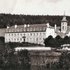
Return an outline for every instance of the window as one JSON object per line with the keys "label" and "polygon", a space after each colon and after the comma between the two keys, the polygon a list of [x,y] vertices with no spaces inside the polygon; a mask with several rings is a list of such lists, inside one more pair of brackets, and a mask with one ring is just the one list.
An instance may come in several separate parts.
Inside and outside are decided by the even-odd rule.
{"label": "window", "polygon": [[14,34],[15,36],[17,35],[15,34]]}
{"label": "window", "polygon": [[38,38],[36,38],[36,41],[38,41]]}
{"label": "window", "polygon": [[40,39],[41,41],[41,38]]}
{"label": "window", "polygon": [[22,36],[22,34],[19,35]]}
{"label": "window", "polygon": [[10,39],[9,40],[10,42]]}
{"label": "window", "polygon": [[42,34],[45,35],[45,33]]}
{"label": "window", "polygon": [[27,39],[28,41],[28,38]]}
{"label": "window", "polygon": [[38,36],[38,33],[37,34]]}
{"label": "window", "polygon": [[11,34],[12,36],[14,35],[12,34]]}
{"label": "window", "polygon": [[13,40],[16,41],[16,39]]}
{"label": "window", "polygon": [[9,35],[10,37],[10,34]]}
{"label": "window", "polygon": [[12,37],[11,40],[13,40]]}
{"label": "window", "polygon": [[64,30],[64,25],[62,29]]}
{"label": "window", "polygon": [[22,38],[20,38],[20,41],[22,41]]}
{"label": "window", "polygon": [[19,34],[20,33],[16,34],[19,35]]}
{"label": "window", "polygon": [[34,35],[35,37],[35,32]]}
{"label": "window", "polygon": [[32,38],[29,39],[32,40]]}
{"label": "window", "polygon": [[19,40],[17,37],[17,42]]}
{"label": "window", "polygon": [[40,34],[41,36],[41,33]]}
{"label": "window", "polygon": [[32,36],[32,32],[30,35]]}
{"label": "window", "polygon": [[27,35],[29,36],[29,32]]}

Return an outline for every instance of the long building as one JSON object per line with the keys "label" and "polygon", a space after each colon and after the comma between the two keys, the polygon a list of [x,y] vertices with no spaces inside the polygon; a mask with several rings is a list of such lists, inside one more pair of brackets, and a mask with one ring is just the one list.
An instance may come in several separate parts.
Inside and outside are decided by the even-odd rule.
{"label": "long building", "polygon": [[40,44],[44,45],[44,39],[51,35],[51,37],[52,35],[54,39],[57,35],[58,35],[62,37],[63,38],[66,36],[70,36],[70,26],[68,26],[68,22],[65,15],[64,16],[61,21],[61,25],[59,28],[55,23],[54,27],[50,26],[50,23],[36,24],[29,24],[25,25],[27,24],[21,25],[16,25],[9,27],[8,25],[5,31],[5,40],[6,44],[8,42],[27,42],[31,43]]}
{"label": "long building", "polygon": [[[45,24],[35,24],[31,25],[33,24],[28,25],[30,24],[26,25],[27,24],[21,25],[16,25],[9,28],[8,26],[5,33],[5,42],[26,42],[38,44],[43,44],[44,40],[48,35],[49,37],[49,34],[53,36],[54,34],[55,36],[54,30],[52,27],[51,31],[49,27],[49,23]],[[50,30],[49,33],[47,35],[47,30],[49,30]]]}

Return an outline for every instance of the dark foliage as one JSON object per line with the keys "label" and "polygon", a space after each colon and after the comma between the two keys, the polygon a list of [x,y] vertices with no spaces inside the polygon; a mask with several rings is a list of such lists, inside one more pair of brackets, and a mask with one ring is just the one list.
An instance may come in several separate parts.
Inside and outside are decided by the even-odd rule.
{"label": "dark foliage", "polygon": [[70,70],[70,53],[67,51],[63,51],[62,53],[61,51],[61,56],[59,58],[59,62],[51,63],[51,70]]}
{"label": "dark foliage", "polygon": [[49,36],[49,37],[45,39],[44,44],[45,42],[45,46],[50,46],[48,47],[52,46],[50,47],[56,47],[56,43],[55,39],[51,36]]}
{"label": "dark foliage", "polygon": [[10,43],[5,43],[5,46],[7,46],[7,48],[13,48],[11,49],[18,47],[24,47],[37,46],[43,46],[40,44],[38,44],[26,42],[19,43],[21,42],[8,42]]}
{"label": "dark foliage", "polygon": [[[29,53],[27,50],[23,50],[18,52],[15,52],[13,48],[12,50],[11,48],[7,50],[5,48],[5,52],[2,54],[0,54],[0,69],[3,70],[30,70],[30,67],[29,60],[30,62]],[[10,50],[11,50],[11,51],[10,52]]]}
{"label": "dark foliage", "polygon": [[70,66],[70,53],[67,51],[64,52],[63,51],[59,59],[59,65],[61,69],[65,70],[69,70]]}
{"label": "dark foliage", "polygon": [[70,37],[66,36],[63,38],[63,44],[70,44]]}
{"label": "dark foliage", "polygon": [[60,48],[62,46],[60,45],[66,44],[70,44],[70,37],[66,36],[63,38],[62,39],[59,35],[54,38],[51,36],[50,36],[44,40],[44,43],[46,47],[51,47]]}
{"label": "dark foliage", "polygon": [[59,47],[62,45],[62,40],[63,40],[58,34],[55,38],[56,42],[56,46]]}
{"label": "dark foliage", "polygon": [[[64,17],[62,16],[56,15],[58,16],[52,15],[53,16],[49,15],[36,15],[38,16],[32,15],[18,15],[4,14],[0,14],[0,28],[6,28],[7,25],[11,25],[10,26],[17,24],[19,25],[24,24],[42,24],[48,22],[50,23],[50,25],[54,26],[54,24],[58,24],[56,25],[60,26],[62,18]],[[70,16],[67,16],[68,23],[70,24]]]}

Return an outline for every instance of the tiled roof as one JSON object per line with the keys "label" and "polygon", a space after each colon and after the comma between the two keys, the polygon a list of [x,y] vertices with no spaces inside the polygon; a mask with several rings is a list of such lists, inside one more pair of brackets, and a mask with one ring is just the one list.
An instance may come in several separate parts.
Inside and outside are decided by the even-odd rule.
{"label": "tiled roof", "polygon": [[61,32],[57,32],[57,36],[58,35],[63,38],[67,35],[66,34]]}
{"label": "tiled roof", "polygon": [[6,32],[42,32],[46,31],[47,25],[45,24],[31,24],[33,25],[29,24],[31,25],[17,25],[16,29],[15,26],[9,27],[11,28],[6,29]]}

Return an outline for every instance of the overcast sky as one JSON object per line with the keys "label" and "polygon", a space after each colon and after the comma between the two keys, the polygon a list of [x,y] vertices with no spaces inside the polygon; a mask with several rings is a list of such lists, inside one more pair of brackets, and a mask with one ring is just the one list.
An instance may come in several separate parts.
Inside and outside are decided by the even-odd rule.
{"label": "overcast sky", "polygon": [[25,14],[38,15],[63,15],[65,10],[66,14],[66,15],[70,15],[70,0],[0,0],[0,13],[7,13],[20,14]]}

